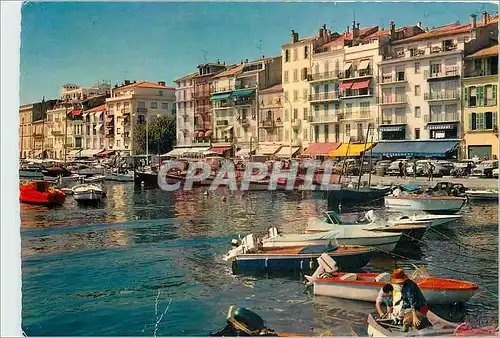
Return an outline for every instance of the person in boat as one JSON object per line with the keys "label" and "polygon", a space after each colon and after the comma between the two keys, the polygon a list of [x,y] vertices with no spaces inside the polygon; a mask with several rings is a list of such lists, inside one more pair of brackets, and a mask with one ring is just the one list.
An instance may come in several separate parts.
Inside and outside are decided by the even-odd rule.
{"label": "person in boat", "polygon": [[[426,317],[428,310],[427,302],[422,292],[416,283],[407,276],[403,269],[397,269],[393,271],[390,279],[391,283],[401,289],[401,300],[402,304],[401,308],[401,312],[403,319],[403,331],[407,332],[411,326],[418,330],[429,325],[429,323]],[[394,304],[394,306],[399,305],[399,301]]]}
{"label": "person in boat", "polygon": [[[392,312],[393,304],[393,287],[392,285],[388,283],[383,286],[380,290],[377,297],[376,302],[376,308],[380,318],[384,318],[389,316]],[[386,308],[386,312],[384,312],[383,307],[384,305]]]}

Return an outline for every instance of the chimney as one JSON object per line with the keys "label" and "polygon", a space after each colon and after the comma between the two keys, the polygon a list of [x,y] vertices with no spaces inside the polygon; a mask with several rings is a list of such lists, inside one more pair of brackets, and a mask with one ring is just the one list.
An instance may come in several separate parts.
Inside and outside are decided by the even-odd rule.
{"label": "chimney", "polygon": [[395,25],[394,21],[391,21],[390,24],[390,33],[391,39],[395,39]]}
{"label": "chimney", "polygon": [[296,43],[298,39],[298,34],[294,32],[296,31],[292,30],[291,31],[291,41],[292,43]]}
{"label": "chimney", "polygon": [[262,59],[265,59],[265,55],[262,55]]}
{"label": "chimney", "polygon": [[418,28],[422,28],[422,24],[419,20],[419,22],[417,22],[417,26]]}
{"label": "chimney", "polygon": [[349,25],[348,27],[347,25],[347,29],[346,33],[349,33],[350,29]]}
{"label": "chimney", "polygon": [[359,30],[360,23],[356,23],[358,24],[356,25],[358,30]]}
{"label": "chimney", "polygon": [[220,60],[218,58],[217,60],[217,64],[220,64]]}
{"label": "chimney", "polygon": [[248,59],[247,60],[246,58],[245,63],[248,63]]}
{"label": "chimney", "polygon": [[475,14],[471,14],[470,16],[471,20],[471,27],[473,30],[476,29],[477,25],[477,16]]}
{"label": "chimney", "polygon": [[488,22],[489,16],[487,12],[485,11],[483,11],[482,14],[482,21],[485,26]]}
{"label": "chimney", "polygon": [[353,21],[352,28],[353,35],[353,39],[354,39],[358,38],[359,34],[359,30],[360,29],[356,28],[356,23],[357,22]]}
{"label": "chimney", "polygon": [[158,85],[162,86],[166,86],[166,82],[164,81],[160,81],[159,80]]}
{"label": "chimney", "polygon": [[130,80],[125,80],[124,83],[124,85],[129,85],[130,84]]}

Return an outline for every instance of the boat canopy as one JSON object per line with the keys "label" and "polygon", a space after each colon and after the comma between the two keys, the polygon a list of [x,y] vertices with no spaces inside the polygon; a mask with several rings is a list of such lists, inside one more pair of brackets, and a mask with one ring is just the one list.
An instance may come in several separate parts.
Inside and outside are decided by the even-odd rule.
{"label": "boat canopy", "polygon": [[359,157],[363,151],[367,151],[372,147],[372,143],[368,143],[354,144],[343,143],[336,149],[330,152],[329,155],[331,157]]}
{"label": "boat canopy", "polygon": [[326,156],[333,151],[339,147],[340,147],[341,143],[310,143],[308,147],[303,154],[304,155],[321,156]]}
{"label": "boat canopy", "polygon": [[379,157],[383,156],[390,157],[424,157],[428,158],[437,157],[444,157],[449,153],[455,150],[458,145],[458,140],[427,140],[423,141],[417,140],[419,141],[386,141],[388,142],[381,141],[375,146],[371,152],[373,157]]}

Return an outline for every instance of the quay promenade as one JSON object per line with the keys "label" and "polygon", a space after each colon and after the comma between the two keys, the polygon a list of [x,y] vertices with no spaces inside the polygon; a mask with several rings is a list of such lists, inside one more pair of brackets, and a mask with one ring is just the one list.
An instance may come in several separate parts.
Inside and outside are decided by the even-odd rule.
{"label": "quay promenade", "polygon": [[[407,179],[399,178],[395,176],[381,176],[371,175],[371,184],[376,185],[380,184],[385,185],[396,184],[415,184],[426,187],[429,186],[434,186],[438,182],[447,182],[460,183],[469,189],[476,189],[480,190],[487,189],[493,189],[498,188],[499,180],[490,178],[478,178],[474,177],[466,178],[454,178],[450,176],[439,177],[435,177],[433,181],[428,181],[428,177],[420,177],[414,178],[409,176]],[[362,181],[368,181],[369,175],[365,174],[362,179]]]}

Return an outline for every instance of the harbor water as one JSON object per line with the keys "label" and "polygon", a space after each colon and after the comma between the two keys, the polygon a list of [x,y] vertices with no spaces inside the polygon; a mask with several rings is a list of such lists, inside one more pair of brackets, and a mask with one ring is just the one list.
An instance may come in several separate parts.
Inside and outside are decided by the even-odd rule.
{"label": "harbor water", "polygon": [[[239,234],[264,234],[270,225],[277,225],[285,232],[302,232],[309,217],[317,216],[327,208],[326,201],[311,193],[289,192],[212,192],[206,197],[201,190],[171,192],[137,187],[133,184],[106,184],[107,198],[99,207],[79,207],[69,195],[63,207],[49,209],[39,206],[21,205],[23,328],[28,336],[129,335],[192,335],[203,336],[224,326],[228,307],[233,304],[247,307],[262,316],[270,327],[277,331],[337,335],[366,335],[366,316],[374,310],[374,304],[314,296],[303,284],[301,276],[254,276],[232,275],[230,264],[220,259],[230,247],[229,242]],[[465,306],[440,309],[444,314],[479,325],[498,324],[498,203],[476,203],[465,206],[462,219],[439,228],[440,234],[428,231],[420,248],[412,248],[401,254],[411,260],[380,254],[363,271],[389,271],[397,266],[413,271],[413,265],[426,266],[432,275],[467,280],[479,284],[480,289]],[[383,206],[377,206],[376,212],[384,215]]]}

